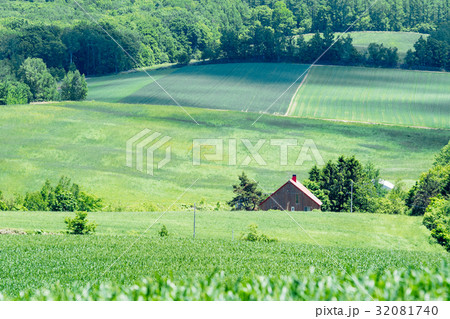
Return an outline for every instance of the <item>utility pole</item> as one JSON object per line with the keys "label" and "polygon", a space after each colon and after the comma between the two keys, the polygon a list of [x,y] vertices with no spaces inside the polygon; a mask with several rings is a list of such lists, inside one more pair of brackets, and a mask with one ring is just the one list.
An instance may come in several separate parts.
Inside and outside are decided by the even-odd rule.
{"label": "utility pole", "polygon": [[351,181],[351,213],[353,213],[353,183],[354,183],[352,179]]}
{"label": "utility pole", "polygon": [[196,229],[196,205],[194,202],[194,217],[193,232],[193,239],[195,239],[196,231],[195,227]]}

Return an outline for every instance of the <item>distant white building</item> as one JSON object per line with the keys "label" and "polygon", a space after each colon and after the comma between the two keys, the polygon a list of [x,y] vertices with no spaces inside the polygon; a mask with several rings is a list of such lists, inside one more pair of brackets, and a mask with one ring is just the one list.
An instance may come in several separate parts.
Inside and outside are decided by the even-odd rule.
{"label": "distant white building", "polygon": [[394,189],[395,185],[392,183],[388,181],[381,179],[379,180],[379,184],[381,184],[384,189],[390,190]]}

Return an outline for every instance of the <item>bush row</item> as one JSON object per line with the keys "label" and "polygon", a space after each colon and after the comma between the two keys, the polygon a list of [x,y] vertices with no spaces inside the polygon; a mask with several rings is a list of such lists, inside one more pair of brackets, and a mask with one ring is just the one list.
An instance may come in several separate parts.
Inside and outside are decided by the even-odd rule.
{"label": "bush row", "polygon": [[98,211],[102,209],[102,200],[91,194],[82,191],[79,185],[71,182],[69,178],[65,177],[61,177],[57,185],[54,188],[49,180],[45,182],[40,191],[32,192],[28,193],[24,196],[18,195],[14,198],[6,200],[0,191],[0,211],[15,211],[19,210],[38,211],[82,211],[87,212]]}

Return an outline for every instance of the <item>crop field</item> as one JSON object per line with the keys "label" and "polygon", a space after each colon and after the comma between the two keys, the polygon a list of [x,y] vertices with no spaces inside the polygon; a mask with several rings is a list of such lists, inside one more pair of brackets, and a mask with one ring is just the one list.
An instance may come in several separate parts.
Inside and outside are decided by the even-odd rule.
{"label": "crop field", "polygon": [[[370,43],[382,44],[386,47],[394,47],[398,48],[398,53],[400,58],[403,59],[405,56],[408,50],[412,50],[414,45],[421,36],[427,38],[429,34],[424,34],[412,32],[400,32],[378,31],[356,31],[347,33],[353,39],[353,43],[356,48],[361,51],[366,51],[366,50]],[[304,36],[305,40],[309,40],[315,34],[305,34]],[[335,33],[336,37],[340,35],[340,33]]]}
{"label": "crop field", "polygon": [[[269,63],[233,63],[231,64],[222,64],[189,66],[174,70],[154,71],[155,76],[162,87],[180,104],[184,106],[254,112],[265,112],[270,106],[269,113],[284,114],[289,106],[290,100],[296,91],[296,84],[271,107],[277,98],[305,71],[308,66],[295,64]],[[175,105],[174,101],[155,83],[142,72],[125,75],[104,77],[91,79],[88,83],[90,88],[88,99],[98,101],[132,103],[167,105]],[[121,88],[123,79],[125,86]]]}
{"label": "crop field", "polygon": [[[155,81],[147,75],[143,70],[139,72],[131,72],[105,76],[88,78],[89,88],[89,94],[88,98],[91,100],[95,100],[114,103],[114,102],[118,102],[124,97],[134,93],[137,91]],[[154,79],[158,80],[174,71],[176,69],[165,68],[167,69],[147,70],[147,72],[151,74]]]}
{"label": "crop field", "polygon": [[[183,283],[200,278],[188,286],[193,287],[202,282],[215,289],[199,291],[203,293],[220,293],[219,282],[238,282],[265,280],[256,276],[271,276],[275,282],[289,282],[294,278],[301,278],[315,287],[325,278],[330,277],[325,286],[328,292],[315,289],[317,294],[308,298],[328,299],[336,289],[348,290],[348,296],[342,292],[340,298],[369,299],[362,291],[350,288],[353,282],[348,273],[360,278],[375,297],[390,299],[403,296],[398,289],[382,289],[382,280],[392,280],[388,271],[398,271],[397,276],[405,276],[405,282],[419,281],[421,285],[436,285],[439,280],[436,274],[449,268],[441,264],[450,261],[447,253],[438,244],[430,244],[427,232],[418,218],[404,216],[316,213],[297,213],[293,215],[297,222],[305,227],[309,237],[282,212],[251,213],[233,212],[198,212],[196,240],[192,239],[192,212],[171,212],[164,215],[147,233],[142,234],[162,213],[91,213],[88,218],[98,223],[98,234],[86,236],[57,234],[64,230],[63,220],[68,214],[49,212],[43,213],[1,212],[0,217],[0,227],[49,232],[55,234],[39,235],[0,235],[0,293],[6,298],[16,298],[21,290],[31,292],[57,284],[59,288],[52,289],[55,298],[68,288],[67,293],[72,294],[85,286],[113,282],[120,291],[146,276],[158,284],[149,285],[152,290],[162,284],[164,291],[169,291],[167,277],[173,281]],[[257,223],[262,231],[279,239],[277,243],[254,243],[238,240],[239,235],[249,223]],[[440,298],[449,298],[445,293],[448,282],[440,282],[439,289],[422,289]],[[167,238],[159,238],[157,232],[162,224],[166,225],[171,235]],[[146,298],[174,299],[172,294],[149,294]],[[292,299],[306,299],[312,291],[301,289],[306,295]],[[415,269],[416,275],[406,272],[402,269]],[[52,298],[47,294],[38,294],[39,298]],[[266,292],[259,292],[259,298],[270,295]],[[374,276],[378,271],[384,274],[376,280]],[[375,286],[370,285],[371,280],[380,281]],[[118,259],[126,250],[126,258]],[[113,293],[107,289],[102,289],[105,294]],[[354,227],[358,220],[362,228]],[[216,278],[214,282],[207,282],[208,278]],[[411,299],[418,298],[413,292]],[[281,279],[276,276],[290,276]],[[195,295],[185,297],[196,299]],[[435,269],[427,272],[424,268]],[[232,240],[232,228],[235,236]],[[334,230],[330,232],[330,224]]]}
{"label": "crop field", "polygon": [[[450,87],[450,75],[445,73],[350,67],[324,66],[313,66],[303,84],[301,79],[294,85],[271,107],[270,106],[306,69],[307,65],[263,63],[199,65],[173,69],[164,69],[149,71],[177,102],[184,106],[252,112],[263,112],[305,117],[345,120],[450,129],[450,94],[447,88]],[[89,79],[89,99],[98,101],[146,104],[175,105],[172,99],[143,72],[130,73]]]}
{"label": "crop field", "polygon": [[[182,110],[174,106],[133,105],[86,102],[81,103],[73,102],[41,105],[11,106],[0,108],[0,188],[6,197],[40,189],[47,178],[55,184],[61,175],[67,176],[90,192],[104,199],[107,210],[153,210],[169,206],[188,186],[193,185],[176,204],[192,204],[202,198],[213,205],[220,201],[222,205],[232,197],[232,186],[237,180],[237,175],[243,171],[260,182],[264,192],[274,191],[296,172],[302,181],[315,163],[314,156],[303,163],[296,165],[302,146],[306,139],[313,139],[324,161],[335,160],[340,155],[355,155],[364,163],[372,161],[379,167],[383,178],[394,182],[401,178],[409,187],[432,164],[434,155],[449,142],[449,131],[344,123],[266,115],[252,125],[259,114],[191,108],[187,109],[200,125],[196,125]],[[146,128],[171,137],[172,158],[170,162],[151,176],[126,166],[126,141]],[[207,160],[203,155],[215,153],[213,148],[202,148],[201,165],[193,166],[193,138],[224,139],[224,158],[217,160]],[[280,165],[280,148],[270,145],[270,139],[282,139],[287,137],[298,140],[298,146],[290,147],[287,165]],[[266,140],[259,151],[265,162],[258,165],[253,159],[248,164],[244,162],[249,153],[241,141],[246,138],[254,145],[261,139]],[[229,165],[228,147],[230,138],[236,140],[236,165]],[[156,161],[162,159],[165,153],[163,149],[155,156]]]}
{"label": "crop field", "polygon": [[311,69],[303,85],[298,91],[288,111],[288,115],[293,116],[346,120],[428,127],[450,129],[450,75],[446,73],[424,72],[380,69],[330,66],[323,67],[317,66]]}

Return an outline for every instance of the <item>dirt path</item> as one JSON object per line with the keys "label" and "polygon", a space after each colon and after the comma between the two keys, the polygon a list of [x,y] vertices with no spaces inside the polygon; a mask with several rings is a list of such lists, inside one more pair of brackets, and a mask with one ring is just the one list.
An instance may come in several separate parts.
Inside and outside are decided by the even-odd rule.
{"label": "dirt path", "polygon": [[298,92],[305,82],[312,68],[312,66],[307,72],[304,77],[302,81],[299,85],[292,98],[291,99],[288,109],[285,114],[285,116],[289,116],[290,112],[291,112],[291,108],[295,108],[296,104],[295,99],[297,95]]}

